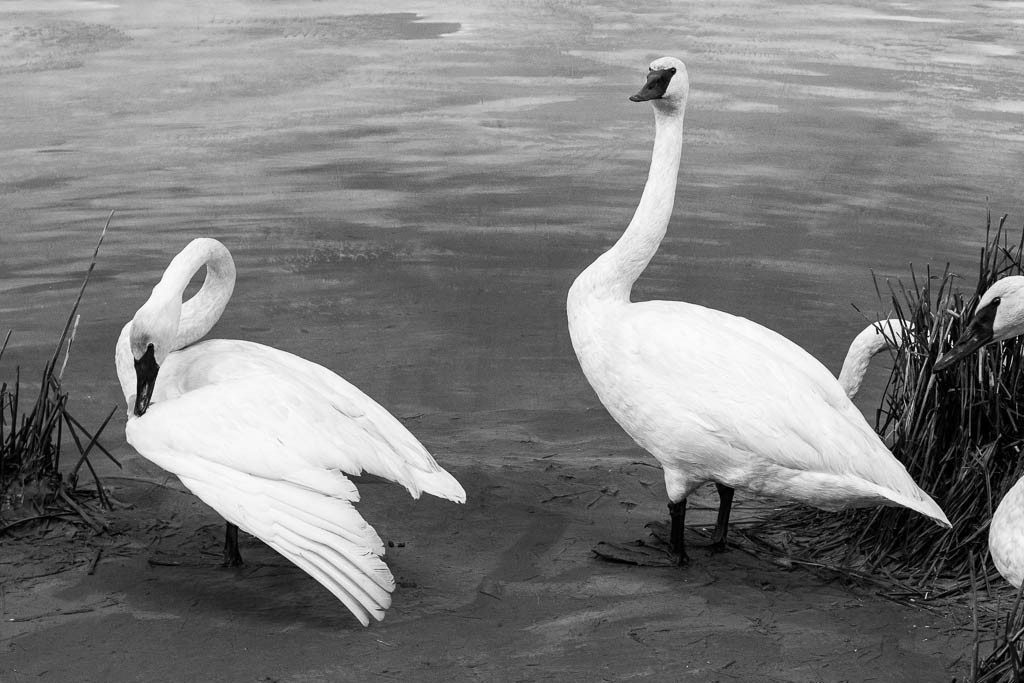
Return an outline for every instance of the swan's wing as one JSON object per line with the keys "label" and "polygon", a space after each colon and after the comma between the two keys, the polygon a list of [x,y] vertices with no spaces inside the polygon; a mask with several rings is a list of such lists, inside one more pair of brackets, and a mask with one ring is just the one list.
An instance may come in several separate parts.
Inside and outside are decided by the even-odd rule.
{"label": "swan's wing", "polygon": [[143,417],[128,419],[126,438],[143,456],[179,476],[184,484],[226,519],[267,543],[324,585],[365,624],[370,616],[380,619],[388,605],[395,582],[380,556],[385,552],[381,539],[351,505],[360,498],[354,485],[339,471],[312,467],[308,460],[321,446],[311,437],[310,422],[304,411],[270,413],[245,410],[245,401],[237,397],[255,395],[261,384],[251,379],[197,389],[174,400],[152,406]]}
{"label": "swan's wing", "polygon": [[354,386],[327,369],[286,352],[251,342],[231,340],[210,340],[172,354],[160,371],[154,394],[154,403],[158,405],[211,386],[232,386],[231,396],[224,398],[235,406],[236,415],[245,413],[261,421],[287,419],[298,422],[308,438],[291,437],[290,444],[301,447],[295,452],[309,464],[356,475],[365,471],[401,484],[416,498],[423,491],[457,502],[465,502],[465,491],[457,481],[439,465],[417,439],[390,413]]}
{"label": "swan's wing", "polygon": [[380,556],[384,549],[379,538],[354,508],[350,501],[325,497],[308,490],[281,482],[268,481],[223,468],[215,474],[208,469],[201,480],[181,475],[180,480],[194,493],[229,521],[262,540],[319,582],[344,604],[366,626],[371,618],[382,620],[396,583],[389,569]]}
{"label": "swan's wing", "polygon": [[901,498],[932,501],[922,492],[862,416],[827,369],[803,349],[778,334],[748,320],[711,309],[674,302],[647,302],[628,306],[616,343],[639,362],[631,363],[646,391],[646,401],[660,402],[664,406],[678,406],[678,417],[687,436],[700,435],[695,447],[717,453],[747,453],[752,467],[760,460],[789,470],[857,477],[900,494]]}

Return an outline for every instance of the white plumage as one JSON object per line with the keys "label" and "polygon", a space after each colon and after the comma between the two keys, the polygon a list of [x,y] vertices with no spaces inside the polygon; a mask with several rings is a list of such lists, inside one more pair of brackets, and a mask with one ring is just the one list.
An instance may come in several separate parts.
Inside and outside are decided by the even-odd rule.
{"label": "white plumage", "polygon": [[[384,544],[353,506],[360,494],[345,474],[371,473],[404,485],[416,499],[423,491],[456,502],[466,501],[463,488],[395,417],[351,384],[325,368],[284,351],[246,341],[216,339],[194,344],[217,321],[233,290],[234,266],[227,249],[214,239],[196,239],[174,258],[148,301],[122,331],[116,350],[117,371],[130,410],[125,437],[140,454],[179,477],[183,484],[231,523],[259,538],[311,575],[347,606],[363,624],[384,617],[395,582],[383,559]],[[198,294],[182,306],[181,298],[188,281],[205,264],[207,279]],[[157,365],[155,384],[144,381],[147,356]]]}
{"label": "white plumage", "polygon": [[988,541],[990,554],[997,569],[1002,576],[1015,587],[1020,588],[1024,578],[1024,478],[1015,483],[1005,495],[994,513],[990,524]]}
{"label": "white plumage", "polygon": [[[686,496],[706,482],[716,482],[730,500],[732,488],[795,500],[831,510],[854,506],[902,505],[950,525],[938,505],[919,488],[862,417],[833,375],[807,352],[780,335],[746,319],[690,303],[667,301],[630,302],[631,287],[660,245],[671,216],[682,142],[683,118],[689,88],[685,65],[667,56],[652,63],[647,83],[633,99],[654,104],[656,131],[650,173],[636,213],[619,241],[579,275],[568,293],[567,308],[570,336],[584,373],[612,417],[662,464],[672,511],[672,545],[680,563],[686,561],[681,535]],[[724,495],[716,540],[723,543],[728,506]]]}

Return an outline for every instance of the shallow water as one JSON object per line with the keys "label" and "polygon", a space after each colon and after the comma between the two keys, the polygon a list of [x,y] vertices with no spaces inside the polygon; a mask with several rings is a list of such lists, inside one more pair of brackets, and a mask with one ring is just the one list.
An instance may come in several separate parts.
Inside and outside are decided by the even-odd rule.
{"label": "shallow water", "polygon": [[463,3],[371,2],[201,3],[7,2],[0,9],[0,153],[0,330],[16,330],[0,371],[18,362],[32,370],[61,328],[107,212],[117,211],[86,298],[67,380],[78,411],[96,419],[121,400],[112,364],[113,341],[172,255],[193,236],[216,236],[228,245],[238,262],[239,284],[216,335],[244,337],[294,351],[340,372],[398,414],[481,415],[488,411],[575,412],[598,405],[575,363],[564,325],[564,295],[576,274],[619,235],[636,205],[649,162],[653,123],[649,107],[629,102],[653,56],[672,53],[688,62],[692,92],[675,217],[664,244],[637,287],[637,298],[682,298],[748,316],[797,340],[835,370],[863,318],[850,305],[881,312],[869,274],[906,275],[908,264],[951,263],[970,279],[987,206],[1022,223],[1024,2],[777,3],[733,2],[640,3],[500,0]]}

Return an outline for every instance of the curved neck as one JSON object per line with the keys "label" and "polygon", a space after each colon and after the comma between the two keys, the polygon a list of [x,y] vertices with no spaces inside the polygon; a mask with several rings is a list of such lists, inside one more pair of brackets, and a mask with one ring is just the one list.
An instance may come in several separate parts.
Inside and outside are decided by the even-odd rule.
{"label": "curved neck", "polygon": [[115,349],[115,365],[119,382],[127,405],[129,415],[131,415],[133,399],[136,389],[136,377],[134,367],[134,361],[130,342],[131,320],[122,327]]}
{"label": "curved neck", "polygon": [[[135,355],[132,349],[132,332],[146,335],[147,340],[158,343],[162,357],[202,338],[218,320],[231,297],[235,280],[235,268],[231,255],[221,243],[214,239],[200,238],[189,243],[170,263],[148,299],[121,331],[115,350],[115,362],[118,376],[130,413],[136,388]],[[181,300],[192,277],[204,266],[207,270],[204,283],[198,292],[183,304]]]}
{"label": "curved neck", "polygon": [[171,261],[160,281],[154,288],[152,298],[158,295],[178,298],[179,302],[192,278],[204,265],[207,271],[204,282],[200,290],[182,305],[177,334],[172,345],[172,351],[182,348],[204,337],[220,318],[232,294],[236,275],[235,267],[230,253],[220,242],[210,239],[195,239]]}
{"label": "curved neck", "polygon": [[838,377],[838,381],[847,395],[851,400],[855,397],[860,388],[872,357],[888,348],[899,349],[912,328],[912,324],[897,318],[893,318],[873,323],[865,328],[851,343]]}
{"label": "curved neck", "polygon": [[681,154],[684,109],[665,110],[655,107],[655,137],[649,174],[640,202],[628,227],[614,246],[598,258],[579,278],[595,293],[628,301],[632,287],[657,250],[664,236],[672,213]]}
{"label": "curved neck", "polygon": [[848,398],[852,400],[858,393],[872,357],[884,347],[884,339],[881,346],[876,347],[863,343],[859,343],[855,340],[849,349],[838,377],[838,381]]}

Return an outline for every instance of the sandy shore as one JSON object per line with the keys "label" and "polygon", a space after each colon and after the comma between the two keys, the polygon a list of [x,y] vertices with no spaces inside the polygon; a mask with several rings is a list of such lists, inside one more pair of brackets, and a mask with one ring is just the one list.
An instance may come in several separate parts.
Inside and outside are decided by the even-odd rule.
{"label": "sandy shore", "polygon": [[[111,516],[112,533],[70,544],[62,532],[31,534],[18,543],[5,543],[5,610],[3,667],[9,680],[149,681],[160,680],[306,681],[424,680],[539,681],[652,679],[698,681],[941,681],[963,672],[969,640],[963,617],[903,606],[802,570],[790,570],[737,549],[714,557],[697,550],[690,569],[630,567],[596,560],[589,549],[599,540],[625,541],[644,536],[643,523],[663,517],[659,472],[614,456],[596,461],[579,455],[601,449],[599,440],[558,442],[538,430],[512,453],[500,453],[510,442],[486,437],[475,445],[509,461],[504,466],[463,464],[451,468],[468,489],[469,501],[465,507],[427,498],[416,503],[390,483],[361,480],[362,512],[389,544],[387,559],[399,584],[385,621],[364,629],[318,584],[252,538],[242,545],[248,564],[241,571],[218,568],[223,528],[214,514],[165,478],[111,480],[113,494],[126,505]],[[715,504],[713,492],[697,506]]]}

